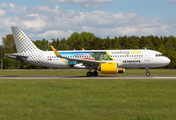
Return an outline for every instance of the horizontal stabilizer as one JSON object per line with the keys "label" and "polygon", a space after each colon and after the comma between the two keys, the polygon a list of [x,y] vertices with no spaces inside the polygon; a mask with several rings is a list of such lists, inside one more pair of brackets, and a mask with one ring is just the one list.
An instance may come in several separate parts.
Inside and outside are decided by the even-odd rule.
{"label": "horizontal stabilizer", "polygon": [[8,57],[11,58],[16,59],[20,59],[24,58],[27,59],[28,57],[29,56],[25,56],[18,54],[20,53],[11,53],[13,54],[9,54]]}

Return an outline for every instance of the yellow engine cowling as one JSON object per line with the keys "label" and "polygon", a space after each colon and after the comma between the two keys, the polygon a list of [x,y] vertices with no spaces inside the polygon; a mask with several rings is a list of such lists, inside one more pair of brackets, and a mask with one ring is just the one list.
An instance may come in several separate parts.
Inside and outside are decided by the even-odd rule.
{"label": "yellow engine cowling", "polygon": [[100,70],[102,74],[111,74],[124,73],[125,71],[125,69],[123,68],[118,68],[118,66],[116,62],[111,62],[107,63],[104,63],[100,64],[99,69],[98,67],[99,72]]}

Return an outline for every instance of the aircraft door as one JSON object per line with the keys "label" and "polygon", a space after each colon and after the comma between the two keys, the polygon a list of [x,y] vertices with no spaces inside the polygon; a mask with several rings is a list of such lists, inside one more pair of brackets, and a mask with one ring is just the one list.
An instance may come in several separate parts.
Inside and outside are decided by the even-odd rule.
{"label": "aircraft door", "polygon": [[145,51],[144,60],[146,61],[150,61],[150,52],[149,51]]}

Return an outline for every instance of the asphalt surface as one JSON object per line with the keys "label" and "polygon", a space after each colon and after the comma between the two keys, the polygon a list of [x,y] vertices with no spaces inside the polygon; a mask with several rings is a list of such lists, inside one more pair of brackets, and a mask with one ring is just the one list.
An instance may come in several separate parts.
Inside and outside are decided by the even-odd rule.
{"label": "asphalt surface", "polygon": [[176,79],[176,76],[99,76],[95,77],[79,76],[0,76],[0,79]]}

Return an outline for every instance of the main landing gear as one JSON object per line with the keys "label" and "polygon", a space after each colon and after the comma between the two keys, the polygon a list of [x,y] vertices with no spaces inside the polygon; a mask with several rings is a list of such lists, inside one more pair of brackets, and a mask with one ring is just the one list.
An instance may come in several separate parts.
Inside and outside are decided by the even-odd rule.
{"label": "main landing gear", "polygon": [[91,77],[93,75],[94,76],[98,76],[98,72],[96,70],[92,73],[91,71],[87,72],[87,77]]}
{"label": "main landing gear", "polygon": [[148,68],[146,68],[146,76],[150,76],[150,74]]}

